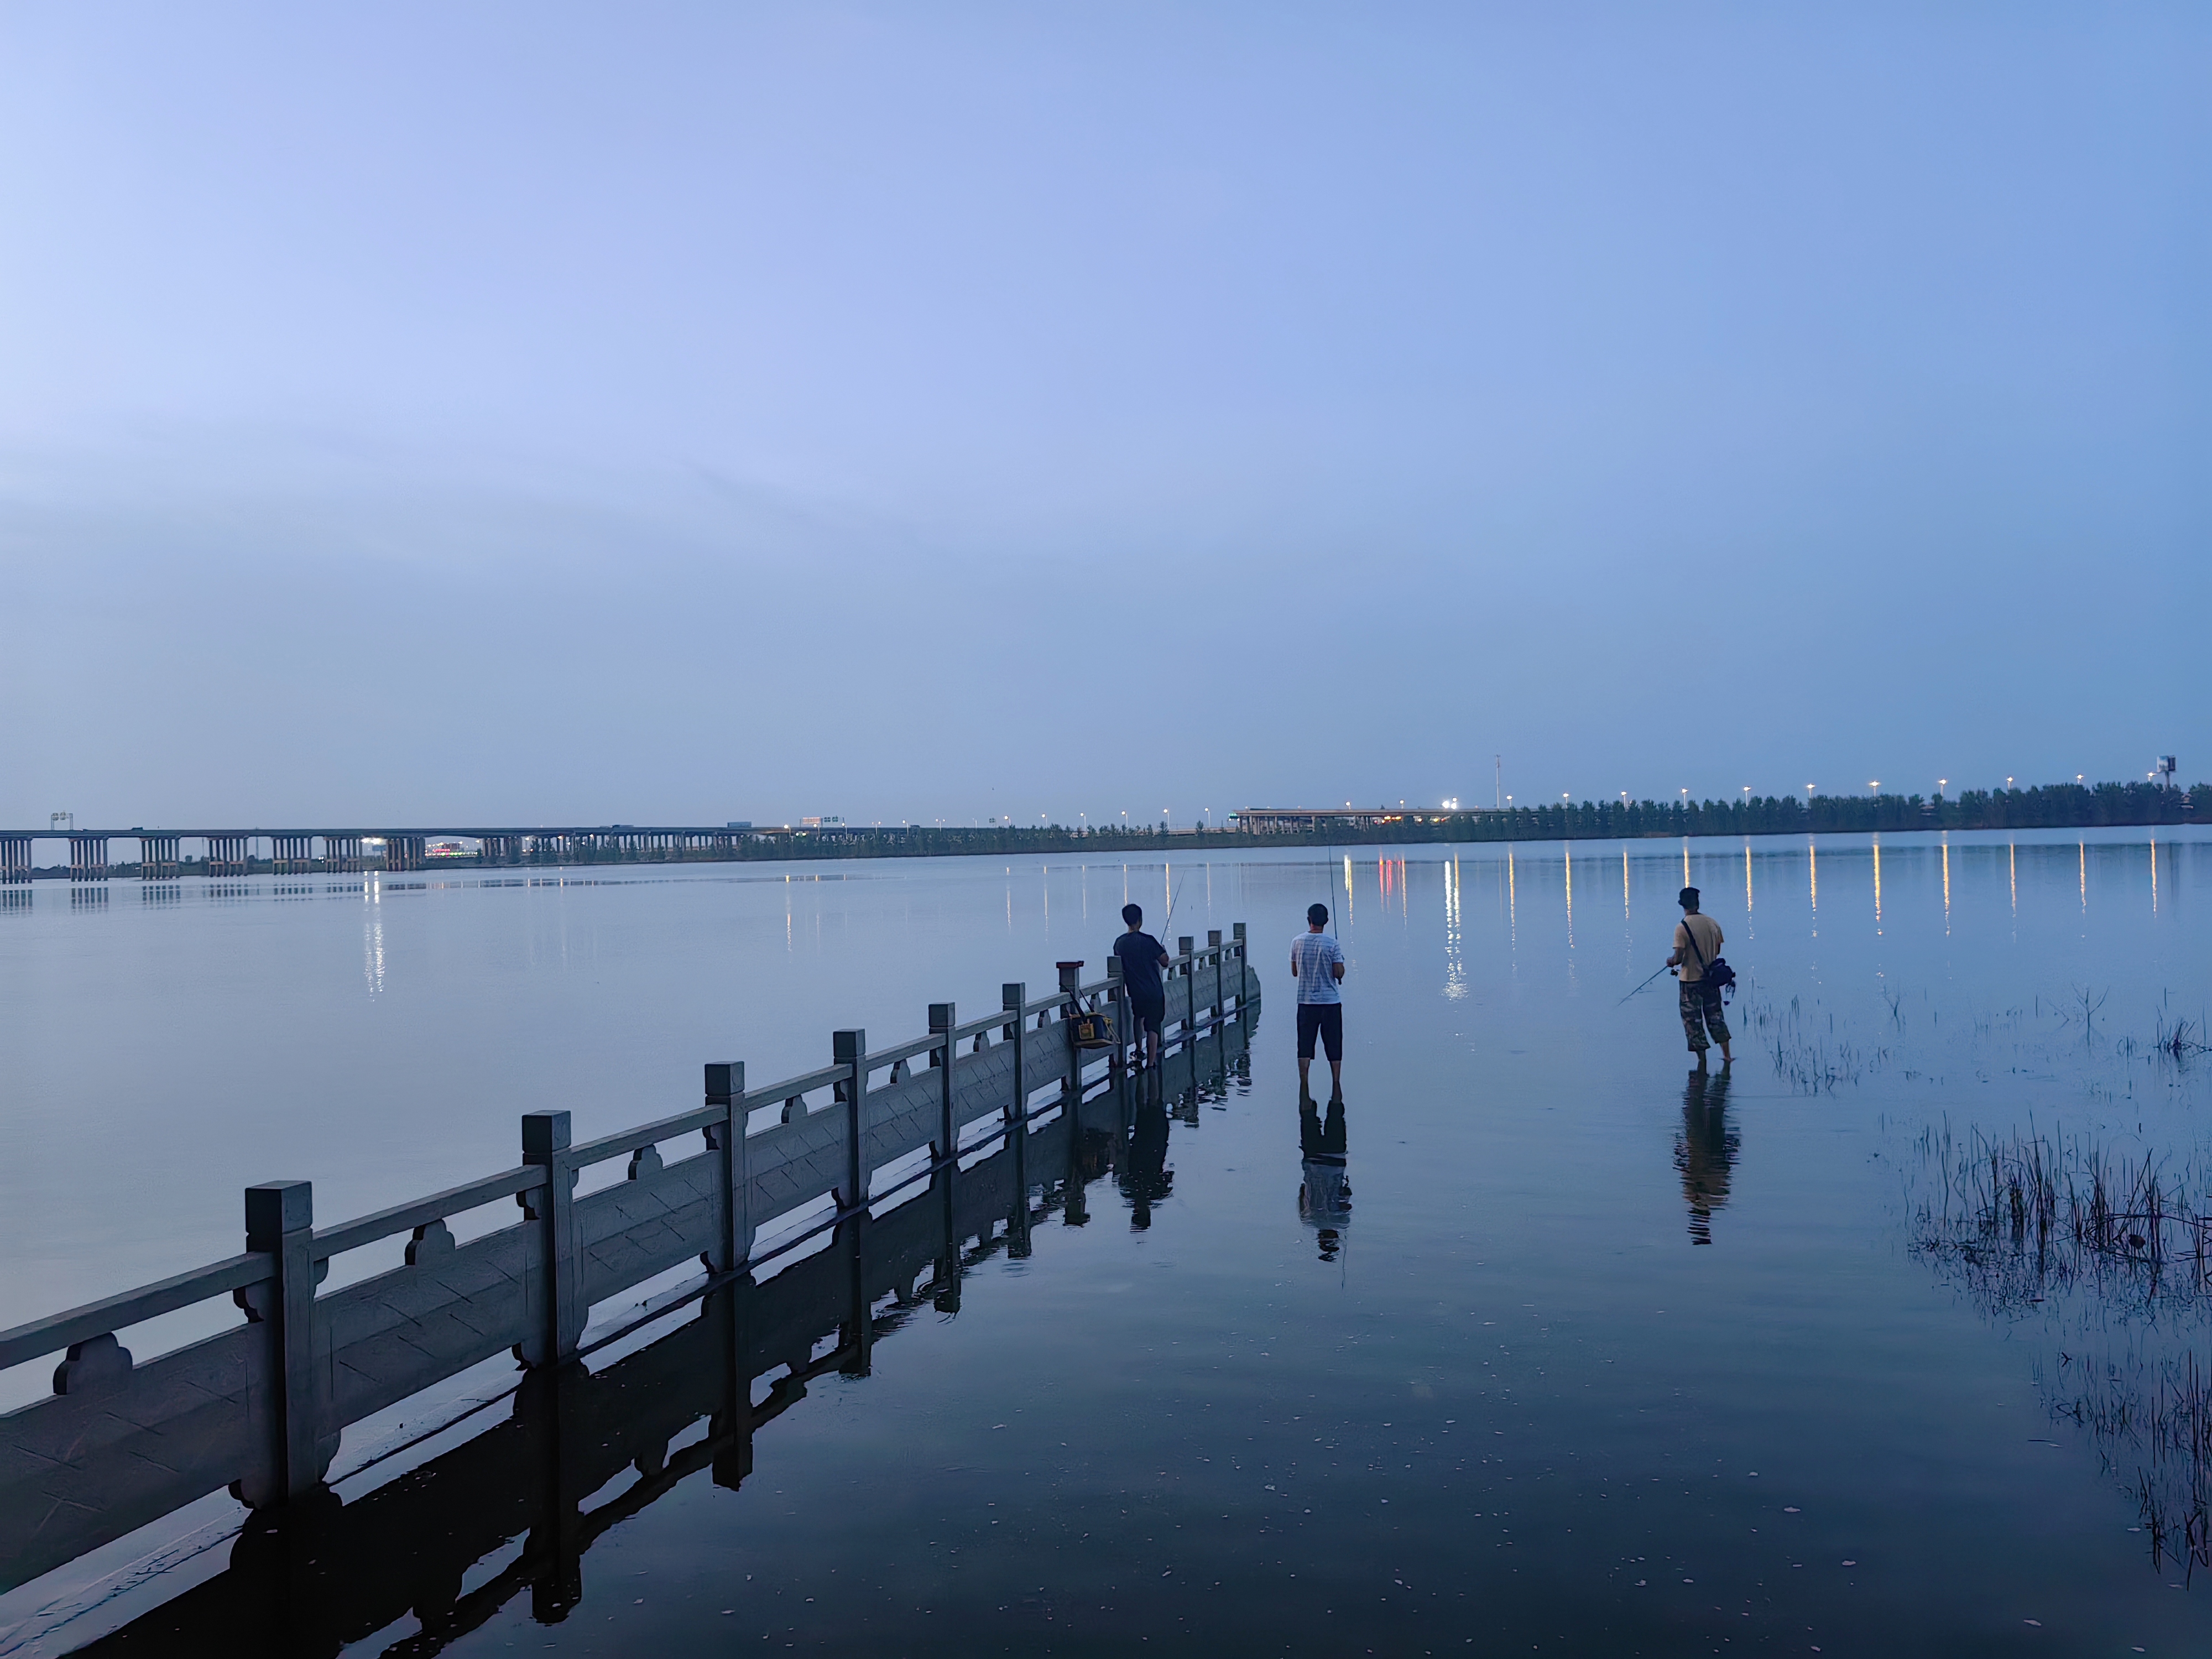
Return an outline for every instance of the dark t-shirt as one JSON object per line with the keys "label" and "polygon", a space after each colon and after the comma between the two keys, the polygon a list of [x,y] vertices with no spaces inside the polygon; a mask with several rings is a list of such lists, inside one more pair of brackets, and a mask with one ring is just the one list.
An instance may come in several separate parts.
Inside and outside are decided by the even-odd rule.
{"label": "dark t-shirt", "polygon": [[1164,992],[1159,959],[1166,952],[1159,941],[1147,933],[1123,932],[1112,947],[1121,965],[1123,979],[1132,1000],[1139,1003],[1154,1003],[1164,1000]]}

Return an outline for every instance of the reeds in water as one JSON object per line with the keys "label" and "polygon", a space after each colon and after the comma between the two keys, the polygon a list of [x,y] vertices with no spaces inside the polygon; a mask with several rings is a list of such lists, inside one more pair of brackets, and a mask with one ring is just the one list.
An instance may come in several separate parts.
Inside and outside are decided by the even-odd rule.
{"label": "reeds in water", "polygon": [[2110,1471],[2135,1498],[2155,1565],[2212,1568],[2212,1367],[2199,1358],[2212,1334],[2212,1183],[2198,1163],[2175,1167],[2150,1152],[2134,1156],[2088,1138],[2028,1131],[1954,1139],[1948,1125],[1923,1132],[1917,1146],[1932,1187],[1913,1209],[1911,1248],[1990,1316],[2016,1322],[2038,1316],[2051,1325],[2056,1354],[2037,1370],[2037,1384],[2052,1415],[2088,1431]]}

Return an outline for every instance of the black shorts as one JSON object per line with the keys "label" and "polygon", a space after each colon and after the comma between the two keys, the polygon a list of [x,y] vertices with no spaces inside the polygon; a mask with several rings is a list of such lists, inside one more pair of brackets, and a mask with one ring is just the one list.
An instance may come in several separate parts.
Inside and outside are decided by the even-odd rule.
{"label": "black shorts", "polygon": [[1129,1001],[1133,1020],[1137,1030],[1159,1034],[1162,1030],[1165,1010],[1164,997],[1156,1000],[1148,1000],[1132,996]]}
{"label": "black shorts", "polygon": [[1297,1058],[1309,1060],[1315,1057],[1316,1036],[1320,1040],[1330,1061],[1341,1062],[1343,1054],[1342,1004],[1299,1004],[1297,1012]]}

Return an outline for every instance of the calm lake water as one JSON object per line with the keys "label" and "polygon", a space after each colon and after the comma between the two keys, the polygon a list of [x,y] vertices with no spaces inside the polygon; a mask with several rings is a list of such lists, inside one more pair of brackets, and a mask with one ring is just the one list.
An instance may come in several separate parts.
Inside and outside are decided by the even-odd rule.
{"label": "calm lake water", "polygon": [[[246,1183],[311,1177],[319,1218],[335,1221],[512,1164],[523,1110],[569,1108],[579,1139],[695,1104],[702,1060],[742,1058],[757,1083],[828,1062],[833,1027],[864,1025],[878,1044],[921,1032],[928,1000],[995,1008],[1003,980],[1049,988],[1055,958],[1104,959],[1126,896],[1188,934],[1246,921],[1267,983],[1244,1077],[1170,1119],[1164,1178],[1098,1177],[1082,1224],[1042,1224],[1030,1256],[978,1262],[954,1316],[921,1308],[877,1345],[872,1376],[823,1378],[757,1437],[755,1470],[735,1492],[696,1474],[604,1534],[582,1559],[582,1601],[554,1624],[514,1593],[432,1642],[409,1617],[353,1643],[352,1651],[1060,1653],[2203,1653],[2209,1640],[2204,1424],[2190,1380],[2212,1375],[2209,1294],[2171,1226],[2131,1223],[2089,1251],[1979,1225],[1974,1183],[2037,1156],[2080,1196],[2141,1171],[2203,1206],[2212,850],[2197,836],[2112,832],[1403,849],[1143,865],[1039,859],[603,870],[573,875],[185,882],[158,896],[122,881],[90,902],[46,883],[0,921],[0,1326],[234,1252]],[[1348,958],[1345,1112],[1301,1124],[1285,948],[1315,898],[1333,902]],[[1692,1076],[1668,981],[1620,1001],[1664,957],[1686,871],[1742,975],[1733,1073]],[[0,1598],[0,1651],[64,1651],[222,1568],[227,1542],[69,1623],[40,1613],[83,1592],[91,1568]],[[37,1366],[0,1376],[10,1407],[46,1386]],[[182,1315],[134,1345],[149,1353],[192,1333]]]}

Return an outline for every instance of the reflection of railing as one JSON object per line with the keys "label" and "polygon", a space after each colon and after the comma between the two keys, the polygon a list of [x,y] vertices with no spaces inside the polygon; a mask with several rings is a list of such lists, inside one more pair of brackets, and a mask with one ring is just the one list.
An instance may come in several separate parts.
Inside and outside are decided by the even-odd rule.
{"label": "reflection of railing", "polygon": [[[933,1006],[930,1036],[871,1052],[862,1031],[836,1032],[833,1066],[748,1091],[741,1064],[708,1066],[702,1107],[581,1145],[571,1144],[567,1112],[533,1112],[522,1118],[523,1162],[514,1169],[332,1228],[313,1228],[309,1183],[282,1181],[246,1189],[246,1252],[197,1271],[0,1334],[0,1369],[64,1350],[51,1398],[0,1419],[0,1589],[14,1586],[225,1485],[252,1506],[268,1507],[313,1491],[330,1468],[343,1429],[506,1350],[532,1368],[575,1357],[590,1309],[697,1258],[714,1274],[758,1263],[1006,1138],[1019,1155],[1036,1115],[1077,1102],[1093,1065],[1121,1071],[1122,1049],[1083,1050],[1072,1042],[1072,1014],[1120,997],[1114,978],[1085,987],[1070,963],[1057,993],[1038,1000],[1009,984],[1000,1012],[963,1024],[949,1004]],[[1232,940],[1182,941],[1166,981],[1168,1024],[1192,1034],[1259,996],[1239,924]],[[116,1340],[119,1329],[228,1293],[246,1310],[248,1322],[141,1364]],[[318,1297],[331,1257],[401,1234],[409,1236],[404,1265]],[[523,1221],[458,1243],[451,1219],[511,1197],[524,1206]],[[627,1178],[578,1197],[583,1169],[627,1156]],[[662,1145],[697,1132],[706,1149],[666,1163]],[[774,1251],[755,1250],[757,1228],[781,1222]]]}
{"label": "reflection of railing", "polygon": [[[595,1371],[574,1365],[526,1374],[507,1417],[454,1449],[342,1505],[328,1495],[252,1521],[232,1546],[228,1567],[82,1651],[94,1655],[148,1652],[333,1652],[412,1613],[421,1628],[396,1651],[431,1655],[482,1625],[526,1589],[540,1620],[562,1620],[584,1598],[582,1558],[601,1534],[702,1469],[719,1486],[734,1489],[753,1469],[754,1437],[826,1374],[866,1375],[876,1346],[921,1307],[957,1310],[964,1272],[999,1251],[1027,1255],[1031,1228],[1057,1206],[1070,1225],[1085,1222],[1085,1186],[1126,1159],[1136,1088],[1109,1086],[963,1169],[935,1172],[933,1188],[875,1217],[848,1217],[827,1249],[795,1260],[761,1284],[742,1276],[712,1289],[674,1331]],[[1189,1045],[1166,1060],[1163,1091],[1170,1097],[1224,1080],[1237,1066],[1249,1035],[1242,1020],[1218,1026],[1220,1041]],[[520,1539],[521,1549],[490,1578],[464,1592],[465,1577]],[[782,1373],[757,1398],[752,1380],[781,1367]]]}

